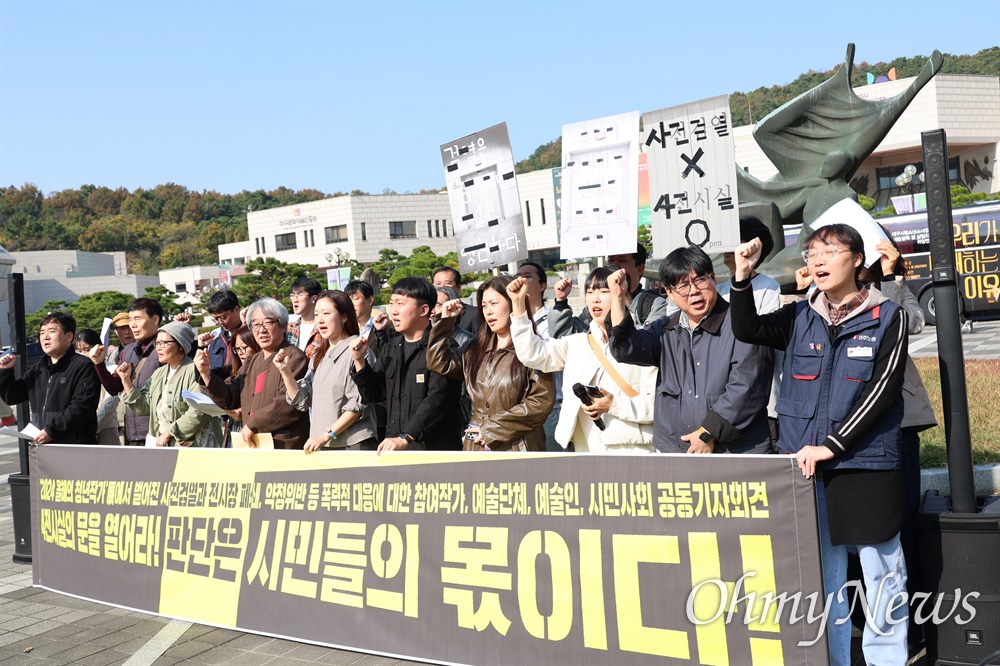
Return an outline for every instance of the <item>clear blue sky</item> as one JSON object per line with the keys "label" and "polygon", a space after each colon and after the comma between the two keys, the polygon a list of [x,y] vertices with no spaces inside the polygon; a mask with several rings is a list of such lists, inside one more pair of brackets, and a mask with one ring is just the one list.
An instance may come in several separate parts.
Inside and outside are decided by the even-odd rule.
{"label": "clear blue sky", "polygon": [[633,110],[648,111],[724,93],[790,82],[804,71],[829,69],[842,61],[848,41],[857,43],[856,61],[876,62],[932,52],[964,54],[1000,44],[1000,0],[933,2],[565,2],[69,2],[0,0],[0,187],[33,182],[46,193],[88,183],[133,189],[169,182],[226,193],[279,187],[404,192],[444,185],[438,145],[506,120],[517,160],[560,135],[562,124]]}

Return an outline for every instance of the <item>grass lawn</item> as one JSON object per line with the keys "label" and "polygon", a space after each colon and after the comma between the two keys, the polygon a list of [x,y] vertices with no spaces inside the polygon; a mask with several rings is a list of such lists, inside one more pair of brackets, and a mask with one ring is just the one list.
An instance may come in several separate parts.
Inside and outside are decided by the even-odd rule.
{"label": "grass lawn", "polygon": [[[1000,462],[1000,365],[1000,360],[967,360],[965,364],[970,430],[974,465]],[[939,425],[931,429],[921,432],[921,466],[925,468],[946,466],[947,459],[939,360],[935,358],[918,358],[914,361],[920,373],[934,409]]]}

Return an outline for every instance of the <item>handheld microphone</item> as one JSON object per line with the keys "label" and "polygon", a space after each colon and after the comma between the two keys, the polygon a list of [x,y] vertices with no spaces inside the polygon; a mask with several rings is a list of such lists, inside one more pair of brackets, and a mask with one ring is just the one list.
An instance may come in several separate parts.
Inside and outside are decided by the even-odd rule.
{"label": "handheld microphone", "polygon": [[[587,390],[580,382],[574,384],[572,388],[573,392],[584,405],[591,405],[592,401],[591,397]],[[605,424],[601,416],[599,416],[593,419],[594,423],[601,431],[605,431]]]}

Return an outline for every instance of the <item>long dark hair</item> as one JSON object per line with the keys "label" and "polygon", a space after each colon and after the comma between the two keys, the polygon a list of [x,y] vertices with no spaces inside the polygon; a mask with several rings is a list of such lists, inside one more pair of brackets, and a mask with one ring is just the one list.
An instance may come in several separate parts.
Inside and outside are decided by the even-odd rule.
{"label": "long dark hair", "polygon": [[261,349],[250,328],[243,324],[233,335],[233,349],[231,370],[230,375],[234,377],[238,374],[243,362],[235,350],[236,341],[240,340],[254,352],[252,353],[259,353]]}
{"label": "long dark hair", "polygon": [[[360,331],[353,303],[345,292],[337,290],[325,290],[319,294],[317,301],[324,299],[331,300],[337,313],[344,317],[343,327],[348,336],[358,336]],[[329,341],[321,337],[321,342],[313,361],[314,367],[316,367],[330,348]]]}
{"label": "long dark hair", "polygon": [[[486,355],[492,348],[495,336],[486,322],[483,312],[483,298],[485,291],[492,289],[503,297],[512,309],[511,300],[506,290],[513,278],[507,275],[493,276],[480,286],[477,293],[479,329],[475,338],[466,351],[464,361],[469,382],[473,383],[477,381],[478,372]],[[510,369],[511,381],[520,386],[522,390],[527,385],[527,370],[515,355]],[[534,321],[532,325],[534,330]]]}

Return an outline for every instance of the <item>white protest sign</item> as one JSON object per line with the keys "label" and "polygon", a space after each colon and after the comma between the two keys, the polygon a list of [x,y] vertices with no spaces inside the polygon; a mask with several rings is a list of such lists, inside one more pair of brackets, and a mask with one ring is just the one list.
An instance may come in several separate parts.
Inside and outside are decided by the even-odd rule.
{"label": "white protest sign", "polygon": [[441,146],[441,151],[461,273],[479,272],[527,258],[528,253],[514,167],[514,162],[506,122],[494,126]]}
{"label": "white protest sign", "polygon": [[834,205],[822,214],[811,226],[816,229],[836,223],[844,224],[853,228],[858,231],[864,241],[865,263],[868,268],[881,259],[881,255],[876,248],[877,243],[882,240],[889,240],[888,236],[869,214],[856,202],[851,199],[844,199]]}
{"label": "white protest sign", "polygon": [[637,244],[638,200],[638,169],[639,155],[638,134],[639,112],[636,111],[563,126],[562,142],[561,258],[571,259],[635,253]]}
{"label": "white protest sign", "polygon": [[732,251],[740,242],[734,142],[730,125],[728,95],[708,99],[643,114],[643,142],[648,164],[653,244],[656,255],[662,257],[678,247],[697,246],[710,253]]}

